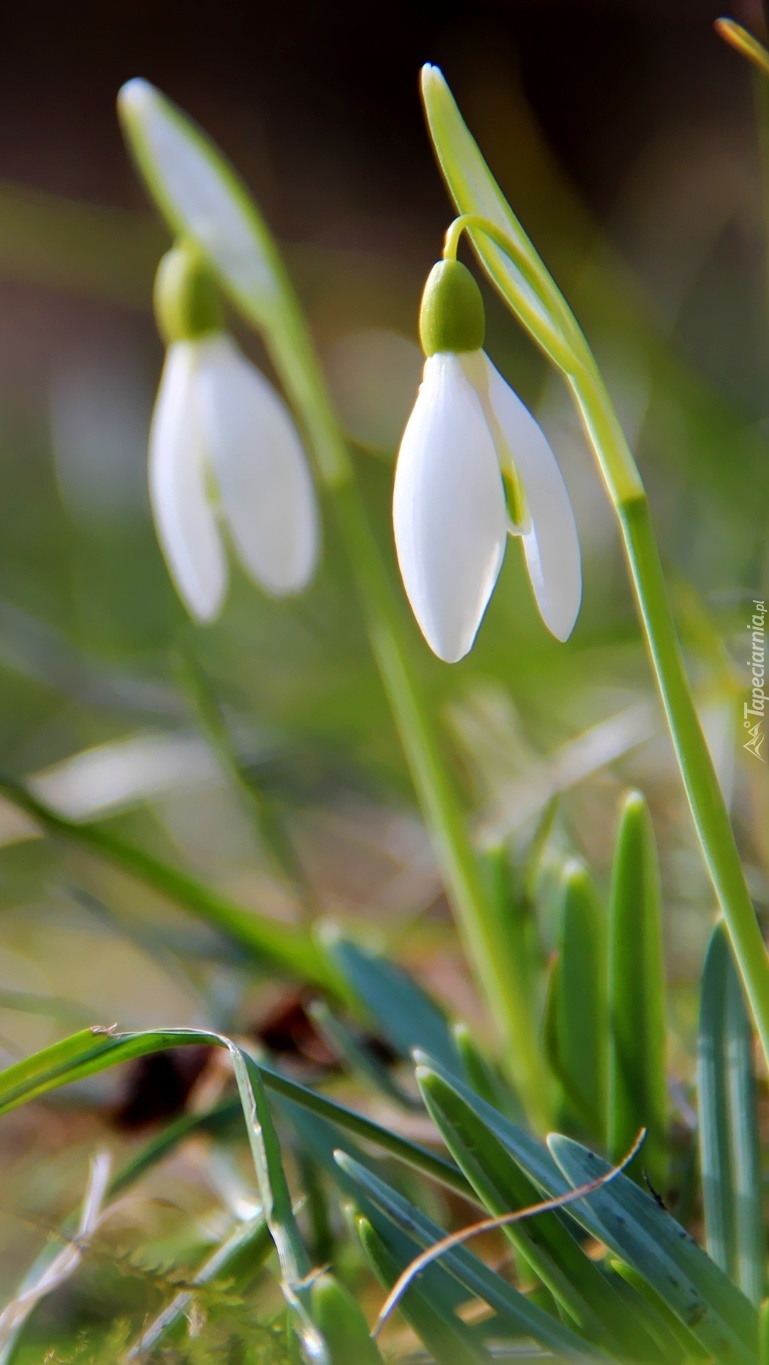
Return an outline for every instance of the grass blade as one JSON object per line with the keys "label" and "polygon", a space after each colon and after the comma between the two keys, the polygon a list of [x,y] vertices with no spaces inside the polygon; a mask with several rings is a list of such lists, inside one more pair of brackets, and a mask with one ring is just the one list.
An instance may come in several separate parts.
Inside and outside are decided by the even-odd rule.
{"label": "grass blade", "polygon": [[655,1184],[664,1189],[667,1183],[665,1033],[665,989],[662,953],[659,879],[655,839],[645,800],[639,793],[628,794],[621,814],[614,859],[610,911],[610,968],[609,977],[610,1041],[608,1149],[614,1162],[627,1150],[640,1128],[647,1128],[643,1160]]}
{"label": "grass blade", "polygon": [[[587,1343],[574,1331],[510,1285],[465,1247],[458,1247],[445,1252],[440,1259],[440,1265],[460,1282],[470,1293],[485,1302],[515,1331],[562,1357],[583,1359],[588,1351]],[[416,1237],[420,1246],[430,1246],[441,1240],[445,1234],[444,1230],[357,1160],[344,1153],[338,1153],[336,1159],[342,1171],[356,1183],[365,1196],[402,1230]],[[595,1351],[589,1353],[594,1361],[597,1357]]]}
{"label": "grass blade", "polygon": [[[34,1098],[127,1060],[163,1049],[205,1043],[217,1047],[230,1047],[229,1040],[214,1032],[192,1029],[174,1029],[119,1033],[112,1029],[95,1027],[75,1034],[0,1072],[0,1115]],[[396,1133],[302,1085],[248,1057],[249,1070],[258,1071],[268,1089],[293,1101],[309,1111],[372,1143],[430,1177],[470,1198],[472,1193],[464,1177],[456,1166]]]}
{"label": "grass blade", "polygon": [[[617,1255],[638,1270],[714,1359],[748,1365],[756,1361],[758,1316],[749,1301],[666,1210],[627,1177],[621,1174],[614,1182],[573,1207],[585,1226]],[[550,1151],[572,1188],[610,1169],[608,1164],[571,1139],[555,1134],[547,1140]]]}
{"label": "grass blade", "polygon": [[448,1067],[457,1066],[457,1052],[450,1028],[441,1010],[406,972],[383,957],[373,955],[347,939],[327,932],[324,939],[328,955],[356,999],[389,1043],[402,1058],[408,1059],[416,1046],[428,1051]]}
{"label": "grass blade", "polygon": [[[632,1355],[644,1334],[642,1325],[629,1319],[627,1306],[604,1272],[585,1253],[559,1212],[544,1212],[531,1223],[514,1224],[504,1230],[528,1264],[588,1339],[606,1347],[619,1346]],[[488,1210],[496,1216],[538,1203],[541,1194],[472,1102],[443,1076],[431,1068],[419,1066],[416,1075],[427,1108],[457,1162]]]}
{"label": "grass blade", "polygon": [[[479,1365],[483,1362],[491,1365],[491,1357],[483,1346],[475,1340],[469,1329],[454,1315],[447,1316],[437,1308],[431,1290],[431,1275],[429,1269],[421,1282],[408,1290],[400,1306],[400,1311],[439,1365]],[[407,1262],[403,1262],[395,1256],[386,1238],[364,1217],[355,1221],[365,1254],[380,1283],[389,1291]]]}
{"label": "grass blade", "polygon": [[757,1306],[764,1295],[766,1246],[763,1215],[759,1125],[752,1034],[740,980],[724,924],[720,922],[713,933],[703,973],[698,1052],[699,1138],[707,1246],[710,1255]]}
{"label": "grass blade", "polygon": [[[590,1236],[605,1244],[647,1280],[684,1324],[691,1301],[686,1286],[693,1280],[712,1299],[718,1311],[742,1321],[742,1335],[751,1336],[752,1311],[749,1303],[672,1217],[623,1174],[597,1195],[562,1210],[563,1219],[575,1218]],[[467,1087],[419,1053],[415,1060],[437,1073],[472,1105],[538,1189],[550,1196],[560,1195],[568,1188],[585,1183],[587,1167],[569,1185],[549,1149],[475,1095]],[[650,1333],[663,1341],[670,1336],[650,1305],[639,1303],[635,1294],[634,1317],[648,1324]],[[581,1153],[595,1175],[609,1167],[577,1143],[569,1145]],[[595,1213],[599,1196],[608,1212],[600,1217]],[[691,1357],[698,1355],[697,1342],[693,1337]],[[550,1144],[569,1141],[553,1137]],[[629,1187],[635,1199],[625,1196]],[[659,1257],[653,1254],[659,1244]]]}
{"label": "grass blade", "polygon": [[0,774],[0,793],[21,810],[36,820],[46,832],[92,851],[174,902],[240,945],[257,958],[302,980],[334,990],[336,977],[322,949],[311,935],[297,932],[296,928],[243,908],[183,872],[122,839],[98,824],[68,819],[38,799],[21,784]]}
{"label": "grass blade", "polygon": [[608,1006],[607,989],[608,927],[584,865],[574,860],[564,868],[558,936],[558,957],[555,964],[551,995],[553,1015],[552,1030],[555,1070],[564,1087],[567,1103],[595,1140],[600,1141],[606,1131],[608,1075]]}
{"label": "grass blade", "polygon": [[330,1351],[331,1365],[383,1365],[381,1356],[375,1342],[371,1339],[365,1319],[357,1302],[347,1289],[330,1274],[324,1273],[314,1279],[311,1290],[311,1304],[314,1319],[318,1324]]}

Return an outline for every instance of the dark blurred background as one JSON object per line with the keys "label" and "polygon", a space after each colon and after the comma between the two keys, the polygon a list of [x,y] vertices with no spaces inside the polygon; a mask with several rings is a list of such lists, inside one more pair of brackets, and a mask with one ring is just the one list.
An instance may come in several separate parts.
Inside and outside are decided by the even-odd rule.
{"label": "dark blurred background", "polygon": [[[519,83],[551,147],[593,208],[608,209],[636,158],[654,135],[718,117],[745,118],[745,75],[714,39],[711,25],[724,8],[707,0],[505,0],[493,3],[352,4],[191,4],[116,0],[107,11],[98,4],[61,5],[39,1],[28,6],[2,5],[2,69],[0,153],[3,174],[52,191],[122,204],[137,202],[111,114],[116,88],[132,75],[144,75],[189,108],[227,146],[248,176],[270,174],[261,190],[283,233],[299,236],[353,232],[355,217],[419,215],[441,207],[421,126],[416,73],[426,59],[442,65],[461,103],[471,97],[480,81],[511,87]],[[728,11],[756,28],[760,20],[760,0],[743,0]]]}

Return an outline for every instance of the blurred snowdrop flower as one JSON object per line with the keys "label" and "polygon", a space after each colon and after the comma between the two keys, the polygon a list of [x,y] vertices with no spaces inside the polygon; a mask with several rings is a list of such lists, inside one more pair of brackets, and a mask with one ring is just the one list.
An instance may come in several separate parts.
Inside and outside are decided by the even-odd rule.
{"label": "blurred snowdrop flower", "polygon": [[486,321],[480,291],[469,271],[456,260],[443,260],[432,269],[422,301],[419,330],[426,359],[421,387],[401,442],[395,476],[393,516],[397,555],[406,591],[419,626],[433,652],[446,662],[456,662],[470,651],[503,563],[508,534],[520,538],[535,599],[545,625],[560,641],[569,638],[581,603],[581,561],[576,526],[564,479],[540,426],[482,351]]}
{"label": "blurred snowdrop flower", "polygon": [[228,578],[225,537],[229,538],[247,574],[270,594],[283,595],[299,592],[310,580],[318,557],[318,515],[313,482],[298,432],[285,402],[224,331],[216,292],[193,250],[183,245],[168,253],[159,268],[155,298],[158,323],[168,349],[151,427],[149,458],[150,495],[159,540],[176,588],[191,614],[202,622],[213,620],[222,608]]}

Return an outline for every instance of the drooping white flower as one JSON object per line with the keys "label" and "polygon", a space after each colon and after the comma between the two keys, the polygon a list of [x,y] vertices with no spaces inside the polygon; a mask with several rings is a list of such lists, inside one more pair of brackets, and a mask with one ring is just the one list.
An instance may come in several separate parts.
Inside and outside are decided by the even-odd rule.
{"label": "drooping white flower", "polygon": [[[535,599],[544,623],[559,640],[566,640],[573,629],[581,602],[581,561],[576,526],[566,486],[552,451],[538,423],[484,354],[482,301],[470,274],[456,262],[441,262],[437,281],[426,288],[420,326],[427,356],[421,388],[401,443],[395,475],[393,514],[396,547],[403,581],[418,624],[434,653],[447,662],[456,662],[470,651],[500,571],[509,534],[520,538]],[[509,509],[505,486],[512,490],[513,516]],[[446,277],[452,280],[447,310]]]}
{"label": "drooping white flower", "polygon": [[[310,579],[317,561],[319,534],[316,499],[308,463],[294,422],[284,401],[220,327],[189,325],[190,308],[185,305],[183,325],[177,325],[178,309],[169,328],[170,307],[164,308],[164,327],[169,343],[150,434],[149,465],[150,496],[159,540],[177,590],[193,616],[202,621],[212,621],[223,605],[228,576],[225,542],[228,538],[247,573],[268,593],[279,595],[298,593]],[[175,289],[181,272],[166,271]],[[187,264],[181,263],[185,289],[189,284]]]}

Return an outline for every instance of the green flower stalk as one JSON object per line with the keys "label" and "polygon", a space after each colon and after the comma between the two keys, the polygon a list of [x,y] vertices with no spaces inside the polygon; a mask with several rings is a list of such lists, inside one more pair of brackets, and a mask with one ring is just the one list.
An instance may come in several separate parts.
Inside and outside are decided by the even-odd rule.
{"label": "green flower stalk", "polygon": [[479,869],[456,790],[451,782],[428,706],[412,670],[399,607],[367,519],[350,456],[339,431],[305,319],[273,239],[243,183],[206,136],[149,84],[135,79],[122,89],[118,107],[128,143],[151,194],[176,237],[194,244],[226,295],[264,338],[286,396],[307,439],[318,484],[326,494],[358,586],[370,642],[395,719],[419,799],[435,841],[436,852],[469,961],[498,1028],[505,1057],[533,1121],[544,1126],[548,1116],[546,1073],[536,1026],[528,1005],[523,966],[515,953]]}
{"label": "green flower stalk", "polygon": [[422,90],[428,124],[443,175],[460,215],[447,234],[446,253],[452,259],[461,233],[467,231],[482,266],[509,307],[538,346],[562,372],[570,388],[618,520],[638,612],[699,841],[726,924],[764,1050],[769,1061],[769,959],[752,903],[726,806],[698,717],[686,672],[641,477],[587,341],[569,307],[502,194],[464,122],[441,72],[429,65],[423,69]]}

